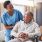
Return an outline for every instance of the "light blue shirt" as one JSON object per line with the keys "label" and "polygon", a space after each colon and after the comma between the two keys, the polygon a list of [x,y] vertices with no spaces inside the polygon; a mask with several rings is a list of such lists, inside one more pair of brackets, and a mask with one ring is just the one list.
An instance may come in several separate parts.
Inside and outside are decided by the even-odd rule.
{"label": "light blue shirt", "polygon": [[21,15],[21,11],[20,13],[19,11],[14,9],[13,14],[11,17],[8,13],[9,12],[5,12],[2,17],[1,20],[4,25],[15,25],[16,22],[22,20],[23,18],[22,13]]}
{"label": "light blue shirt", "polygon": [[[14,26],[16,23],[17,22],[23,19],[23,17],[21,13],[22,12],[18,12],[20,11],[14,9],[13,14],[11,17],[8,13],[8,12],[3,13],[2,17],[1,18],[1,22],[5,25],[9,25],[12,26],[10,25]],[[7,29],[4,31],[5,35],[5,42],[8,42],[11,38],[10,39],[10,34],[12,29]]]}

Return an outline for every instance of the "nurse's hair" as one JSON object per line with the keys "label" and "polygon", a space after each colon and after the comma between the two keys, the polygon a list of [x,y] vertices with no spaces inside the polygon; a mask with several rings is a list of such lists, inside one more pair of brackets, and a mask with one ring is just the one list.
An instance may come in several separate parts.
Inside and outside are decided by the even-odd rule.
{"label": "nurse's hair", "polygon": [[3,5],[5,9],[6,7],[7,9],[7,5],[9,5],[10,1],[5,1]]}

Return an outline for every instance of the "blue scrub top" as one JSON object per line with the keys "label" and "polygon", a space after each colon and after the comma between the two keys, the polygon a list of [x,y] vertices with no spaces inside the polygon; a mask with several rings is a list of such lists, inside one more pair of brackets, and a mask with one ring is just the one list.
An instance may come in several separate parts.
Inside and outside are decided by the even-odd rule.
{"label": "blue scrub top", "polygon": [[23,17],[20,11],[14,9],[13,14],[11,17],[8,13],[9,12],[4,12],[4,13],[1,18],[1,22],[5,25],[15,25],[17,21],[19,21],[23,19]]}

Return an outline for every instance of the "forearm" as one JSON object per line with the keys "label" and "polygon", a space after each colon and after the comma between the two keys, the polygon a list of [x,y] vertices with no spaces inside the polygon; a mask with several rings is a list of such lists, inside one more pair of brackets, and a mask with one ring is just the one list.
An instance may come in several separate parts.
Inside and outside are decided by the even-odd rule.
{"label": "forearm", "polygon": [[15,26],[10,26],[6,25],[8,26],[5,25],[5,29],[11,29]]}
{"label": "forearm", "polygon": [[31,37],[36,36],[34,35],[40,36],[41,35],[40,32],[35,32],[33,33],[28,33],[28,36]]}
{"label": "forearm", "polygon": [[18,32],[17,34],[15,31],[11,31],[11,34],[10,35],[17,37]]}

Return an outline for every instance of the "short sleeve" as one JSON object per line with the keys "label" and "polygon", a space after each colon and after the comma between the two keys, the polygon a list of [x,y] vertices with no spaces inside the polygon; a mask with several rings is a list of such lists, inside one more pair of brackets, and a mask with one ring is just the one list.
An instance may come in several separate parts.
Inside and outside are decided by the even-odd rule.
{"label": "short sleeve", "polygon": [[2,24],[7,25],[5,17],[6,19],[6,16],[4,15],[2,15],[1,18],[1,23],[4,23]]}

